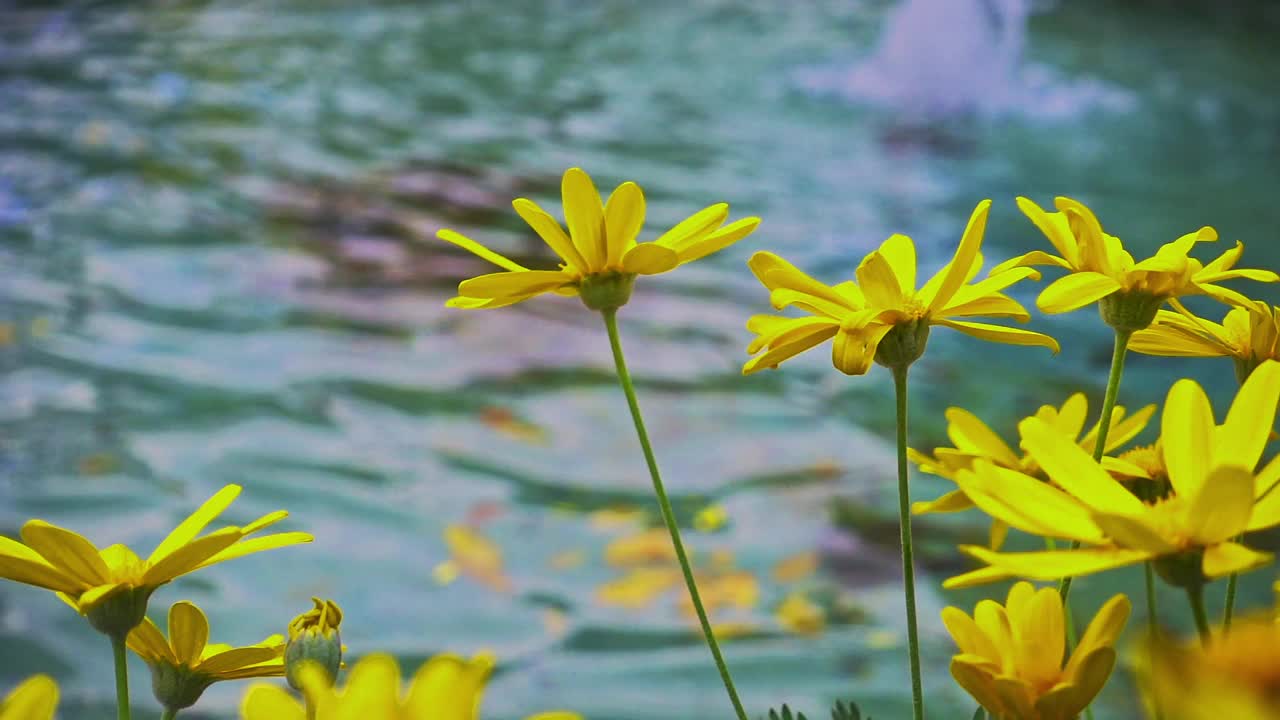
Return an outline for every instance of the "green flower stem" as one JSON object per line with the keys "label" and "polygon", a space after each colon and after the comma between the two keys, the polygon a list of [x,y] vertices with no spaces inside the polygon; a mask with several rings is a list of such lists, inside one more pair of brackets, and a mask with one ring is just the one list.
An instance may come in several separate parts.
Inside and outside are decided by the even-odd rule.
{"label": "green flower stem", "polygon": [[908,474],[907,443],[908,411],[907,390],[908,364],[892,368],[895,384],[897,441],[899,512],[904,584],[904,596],[906,612],[913,705],[913,716],[915,720],[923,720],[924,712],[913,562],[913,552]]}
{"label": "green flower stem", "polygon": [[1210,634],[1204,602],[1202,585],[1195,585],[1186,588],[1187,597],[1191,608],[1202,645],[1207,646],[1210,640]]}
{"label": "green flower stem", "polygon": [[125,638],[121,636],[111,636],[113,651],[116,682],[117,704],[117,720],[131,720],[129,700],[128,673]]}
{"label": "green flower stem", "polygon": [[1222,625],[1224,632],[1228,631],[1231,626],[1236,598],[1239,577],[1238,573],[1232,573],[1228,579]]}
{"label": "green flower stem", "polygon": [[617,326],[616,309],[601,310],[605,322],[615,362],[618,379],[626,397],[637,434],[645,458],[662,514],[680,565],[689,594],[699,619],[704,636],[715,662],[726,690],[739,720],[748,720],[713,631],[699,593],[688,557],[684,547],[672,508],[664,488],[624,357]]}
{"label": "green flower stem", "polygon": [[[1148,631],[1151,638],[1156,637],[1159,631],[1155,591],[1155,576],[1153,563],[1149,561],[1144,564],[1144,569],[1148,624]],[[1163,720],[1163,713],[1159,703],[1159,698],[1153,697],[1152,708],[1155,720]]]}
{"label": "green flower stem", "polygon": [[165,709],[162,715],[161,720],[174,720],[177,718],[178,712],[176,709]]}
{"label": "green flower stem", "polygon": [[[1133,331],[1116,329],[1110,371],[1096,437],[1096,442],[1093,455],[1094,460],[1100,462],[1105,452],[1113,412],[1116,405],[1128,346]],[[1066,608],[1073,578],[1067,577],[1060,580],[1059,591]],[[1072,541],[1071,550],[1078,550],[1081,545],[1079,541]]]}

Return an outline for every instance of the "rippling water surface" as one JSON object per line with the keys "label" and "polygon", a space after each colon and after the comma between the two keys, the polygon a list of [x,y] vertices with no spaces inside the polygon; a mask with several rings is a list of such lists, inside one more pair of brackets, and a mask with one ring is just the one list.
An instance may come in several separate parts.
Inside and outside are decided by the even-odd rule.
{"label": "rippling water surface", "polygon": [[[581,164],[605,187],[632,178],[645,187],[654,231],[718,200],[766,220],[758,233],[728,252],[640,285],[621,326],[658,452],[704,573],[723,597],[716,619],[741,632],[726,649],[750,707],[788,701],[816,711],[838,697],[855,697],[878,717],[903,717],[909,704],[900,617],[887,376],[838,377],[819,350],[783,372],[740,378],[747,315],[766,310],[766,297],[742,264],[754,249],[773,248],[827,280],[849,277],[858,258],[893,231],[912,234],[929,269],[940,267],[978,199],[996,199],[985,252],[993,261],[1046,243],[1013,206],[1013,196],[1070,193],[1093,204],[1105,224],[1140,253],[1206,223],[1249,243],[1248,264],[1280,268],[1280,211],[1275,204],[1280,141],[1274,23],[1083,1],[1031,16],[1025,58],[1012,69],[1026,87],[998,112],[921,120],[861,101],[841,78],[863,67],[884,27],[887,3],[445,3],[214,2],[0,8],[0,531],[11,535],[31,515],[84,530],[94,541],[148,547],[201,499],[229,481],[245,485],[233,522],[286,506],[290,528],[314,531],[315,545],[251,557],[180,580],[158,594],[152,614],[185,597],[208,609],[217,639],[246,644],[278,630],[315,595],[336,597],[348,613],[343,637],[354,653],[392,650],[409,665],[434,652],[492,650],[503,662],[486,701],[486,718],[566,705],[596,720],[726,717],[716,675],[676,589],[637,599],[613,583],[632,571],[609,545],[656,523],[648,485],[598,319],[573,302],[550,297],[493,313],[445,311],[455,281],[488,269],[430,237],[448,224],[542,266],[551,261],[508,209],[521,194],[555,205],[560,171]],[[942,409],[963,404],[1008,433],[1017,418],[1082,387],[1097,401],[1111,343],[1093,314],[1034,320],[1064,340],[1060,357],[937,333],[915,376],[913,440],[921,447],[944,443]],[[45,592],[0,585],[0,681],[44,670],[64,680],[70,717],[97,717],[112,692],[105,644]],[[941,606],[981,596],[940,594],[936,582],[959,567],[953,543],[983,534],[982,518],[924,523],[923,617],[930,695],[957,718],[973,708],[945,676],[951,644],[936,617]],[[1133,359],[1124,402],[1155,402],[1174,377],[1193,373],[1225,396],[1233,382],[1226,362]],[[826,629],[806,636],[787,629],[774,611],[797,594],[823,609]],[[451,558],[447,527],[501,549],[500,569]],[[1136,579],[1124,574],[1079,585],[1087,609]],[[215,688],[204,704],[211,717],[229,717],[240,688]],[[1121,681],[1107,691],[1118,718],[1132,713]],[[1268,572],[1245,588],[1254,601],[1267,602]],[[933,497],[943,485],[921,476],[916,496]],[[136,700],[146,700],[145,669],[137,666]]]}

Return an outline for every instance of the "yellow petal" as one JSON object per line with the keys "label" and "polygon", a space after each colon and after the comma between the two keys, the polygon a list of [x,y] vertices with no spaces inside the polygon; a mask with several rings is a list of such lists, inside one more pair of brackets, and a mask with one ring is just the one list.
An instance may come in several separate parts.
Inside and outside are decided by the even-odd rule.
{"label": "yellow petal", "polygon": [[179,663],[168,641],[158,627],[148,618],[144,618],[142,622],[131,631],[127,637],[127,646],[146,661],[162,661],[174,665]]}
{"label": "yellow petal", "polygon": [[59,690],[54,680],[46,675],[41,674],[30,677],[22,683],[0,702],[0,717],[15,720],[53,720],[59,698]]}
{"label": "yellow petal", "polygon": [[994,677],[988,672],[972,664],[960,661],[958,658],[953,660],[950,666],[950,671],[957,684],[967,692],[981,705],[996,717],[1008,717],[1004,710],[1004,705],[994,686]]}
{"label": "yellow petal", "polygon": [[1036,346],[1048,348],[1055,354],[1059,352],[1060,348],[1056,340],[1049,336],[1041,333],[989,324],[941,319],[934,319],[932,324],[941,325],[984,340],[1006,344],[1025,346]]}
{"label": "yellow petal", "polygon": [[948,409],[945,414],[948,423],[947,432],[949,437],[958,449],[979,453],[989,457],[997,463],[1012,468],[1018,467],[1021,459],[1001,438],[976,416],[962,408],[954,407]]}
{"label": "yellow petal", "polygon": [[881,340],[892,329],[892,325],[875,325],[856,331],[841,330],[835,334],[833,345],[833,364],[836,369],[848,375],[855,376],[865,374],[870,368]]}
{"label": "yellow petal", "polygon": [[[753,320],[760,318],[771,318],[781,321],[763,326],[757,319],[755,331],[761,334],[747,346],[747,354],[754,354],[763,349],[777,345],[785,344],[800,336],[806,335],[812,330],[822,327],[836,327],[839,323],[831,319],[818,317],[786,318],[775,316],[754,316]],[[750,320],[747,329],[753,328]]]}
{"label": "yellow petal", "polygon": [[1227,540],[1243,532],[1249,523],[1254,501],[1254,479],[1252,473],[1239,467],[1221,466],[1211,470],[1207,481],[1190,497],[1186,506],[1183,531],[1199,544],[1210,545]]}
{"label": "yellow petal", "polygon": [[[1056,588],[1044,588],[1029,597],[1025,608],[1016,614],[1010,614],[1019,665],[1019,676],[1037,688],[1055,682],[1061,671],[1066,639],[1062,601]],[[1024,584],[1029,591],[1031,584]]]}
{"label": "yellow petal", "polygon": [[[210,675],[221,676],[243,668],[264,664],[280,657],[283,650],[282,646],[274,647],[249,647],[235,648],[208,656],[199,665],[200,672]],[[267,667],[262,669],[263,674],[253,676],[261,677],[279,674],[276,668]],[[278,666],[281,671],[283,666]]]}
{"label": "yellow petal", "polygon": [[1117,594],[1107,601],[1099,610],[1083,634],[1063,672],[1064,676],[1070,681],[1074,678],[1081,664],[1087,656],[1096,650],[1115,645],[1131,613],[1131,604],[1127,597],[1121,594]]}
{"label": "yellow petal", "polygon": [[1066,313],[1088,305],[1114,293],[1121,288],[1120,283],[1111,277],[1095,272],[1084,271],[1071,273],[1055,281],[1045,288],[1037,299],[1037,306],[1042,311],[1049,314]]}
{"label": "yellow petal", "polygon": [[192,666],[200,659],[208,639],[209,627],[207,619],[201,610],[190,602],[180,601],[171,606],[168,617],[169,642],[179,663]]}
{"label": "yellow petal", "polygon": [[952,577],[945,582],[944,587],[950,589],[970,588],[997,582],[1001,582],[1013,579],[1015,575],[1000,568],[992,567],[985,567]]}
{"label": "yellow petal", "polygon": [[747,264],[760,282],[771,291],[782,289],[797,291],[823,299],[835,306],[848,310],[861,310],[861,305],[851,304],[847,298],[833,288],[809,276],[792,264],[774,253],[762,251],[753,254]]}
{"label": "yellow petal", "polygon": [[634,246],[624,256],[622,262],[622,268],[627,272],[649,275],[667,272],[675,268],[679,263],[677,254],[668,248],[652,243],[645,242]]}
{"label": "yellow petal", "polygon": [[1009,259],[993,267],[987,275],[992,277],[1020,268],[1048,265],[1070,270],[1072,266],[1062,258],[1039,250],[1026,253]]}
{"label": "yellow petal", "polygon": [[968,278],[978,257],[991,204],[991,200],[983,200],[976,207],[971,215],[956,252],[951,262],[944,270],[944,274],[935,294],[928,301],[928,310],[933,311],[943,308],[951,301],[952,297]]}
{"label": "yellow petal", "polygon": [[78,610],[83,613],[87,613],[92,607],[98,604],[108,597],[125,588],[124,586],[112,583],[98,586],[89,589],[79,594],[75,601]]}
{"label": "yellow petal", "polygon": [[1275,423],[1277,404],[1280,400],[1280,362],[1268,361],[1254,370],[1241,386],[1229,411],[1221,432],[1217,436],[1213,459],[1215,464],[1230,464],[1252,470],[1256,467]]}
{"label": "yellow petal", "polygon": [[785,344],[781,344],[760,355],[754,357],[743,365],[742,374],[747,375],[765,369],[775,368],[781,363],[833,337],[838,332],[838,326],[833,325],[816,328],[807,334],[797,337]]}
{"label": "yellow petal", "polygon": [[232,559],[264,551],[298,544],[309,543],[313,541],[313,535],[303,532],[285,532],[243,540],[216,554],[204,561],[198,566],[201,568]]}
{"label": "yellow petal", "polygon": [[946,513],[963,511],[975,507],[972,501],[960,489],[947,493],[932,501],[918,501],[912,504],[912,514]]}
{"label": "yellow petal", "polygon": [[436,236],[440,239],[458,246],[498,266],[510,271],[525,271],[527,268],[485,247],[477,242],[448,228],[437,231]]}
{"label": "yellow petal", "polygon": [[872,252],[863,259],[856,271],[857,283],[872,307],[879,309],[902,307],[904,301],[903,287],[889,262],[880,252]]}
{"label": "yellow petal", "polygon": [[27,545],[64,574],[92,586],[111,582],[110,571],[101,558],[99,551],[92,543],[79,534],[34,518],[23,525],[21,532],[23,540]]}
{"label": "yellow petal", "polygon": [[[1153,403],[1142,408],[1131,416],[1123,417],[1124,408],[1118,406],[1107,436],[1106,451],[1110,452],[1126,444],[1142,432],[1156,411],[1156,407]],[[1092,451],[1092,445],[1088,449]]]}
{"label": "yellow petal", "polygon": [[1131,338],[1127,349],[1143,354],[1172,357],[1219,357],[1228,354],[1221,345],[1198,335],[1193,335],[1157,322],[1147,329],[1136,331]]}
{"label": "yellow petal", "polygon": [[481,656],[470,662],[453,655],[439,655],[432,658],[421,666],[414,676],[407,700],[405,716],[413,718],[439,717],[470,720],[475,717],[484,687],[493,668],[493,660],[487,656]]}
{"label": "yellow petal", "polygon": [[459,294],[465,297],[486,298],[500,298],[521,295],[526,296],[533,293],[551,291],[572,281],[572,277],[561,271],[532,270],[519,272],[501,272],[478,276],[461,282],[458,287]]}
{"label": "yellow petal", "polygon": [[557,221],[534,202],[525,198],[518,198],[512,202],[514,209],[522,218],[566,264],[580,272],[586,272],[586,263],[568,236]]}
{"label": "yellow petal", "polygon": [[1042,232],[1062,257],[1065,268],[1080,269],[1081,265],[1079,246],[1071,231],[1064,215],[1060,213],[1049,213],[1027,198],[1018,196],[1016,203],[1020,209]]}
{"label": "yellow petal", "polygon": [[1046,701],[1044,709],[1066,714],[1051,716],[1045,720],[1055,717],[1068,720],[1075,717],[1088,706],[1105,685],[1115,667],[1116,653],[1114,649],[1108,647],[1094,650],[1083,657],[1069,685],[1070,698],[1068,701],[1066,693],[1058,694]]}
{"label": "yellow petal", "polygon": [[1139,516],[1146,512],[1144,505],[1115,480],[1087,453],[1070,438],[1063,437],[1042,420],[1033,417],[1023,420],[1019,425],[1024,447],[1055,482],[1069,493],[1098,511],[1118,515]]}
{"label": "yellow petal", "polygon": [[615,189],[606,203],[604,211],[605,233],[607,248],[607,267],[616,267],[624,254],[634,245],[644,222],[646,209],[645,199],[641,189],[635,182],[624,182]]}
{"label": "yellow petal", "polygon": [[220,515],[237,498],[241,491],[241,485],[227,484],[207,500],[166,536],[147,559],[147,563],[153,563],[195,539],[199,534],[212,520]]}
{"label": "yellow petal", "polygon": [[1235,573],[1244,573],[1261,567],[1271,562],[1273,554],[1256,551],[1235,542],[1225,542],[1205,549],[1202,568],[1205,576],[1212,580]]}
{"label": "yellow petal", "polygon": [[268,685],[255,685],[248,690],[244,696],[241,707],[241,720],[306,720],[306,712],[303,705],[282,688]]}
{"label": "yellow petal", "polygon": [[914,293],[916,286],[917,264],[916,250],[913,241],[906,235],[894,234],[882,243],[878,251],[889,264],[900,288],[906,293]]}
{"label": "yellow petal", "polygon": [[1091,544],[1103,542],[1105,537],[1093,521],[1088,508],[1081,502],[1051,485],[1021,473],[996,466],[987,461],[979,460],[972,470],[963,470],[957,473],[956,482],[974,504],[991,516],[1023,531],[1048,537],[1072,539]]}
{"label": "yellow petal", "polygon": [[943,623],[962,653],[975,655],[998,665],[1001,660],[999,653],[996,647],[970,616],[954,606],[942,609],[941,616]]}
{"label": "yellow petal", "polygon": [[86,583],[71,577],[54,568],[42,559],[35,561],[7,554],[0,553],[0,577],[14,581],[54,591],[77,595],[86,588]]}
{"label": "yellow petal", "polygon": [[1147,551],[1157,555],[1171,553],[1177,549],[1174,544],[1159,534],[1157,530],[1145,522],[1141,518],[1103,513],[1096,513],[1093,517],[1094,521],[1115,544],[1121,547]]}
{"label": "yellow petal", "polygon": [[[1048,422],[1056,430],[1068,438],[1080,438],[1088,412],[1088,401],[1084,393],[1074,393],[1065,401],[1061,407],[1056,409],[1056,417]],[[1092,453],[1092,445],[1082,440],[1080,444]],[[1096,424],[1089,434],[1096,436]]]}
{"label": "yellow petal", "polygon": [[680,253],[686,250],[721,226],[728,216],[729,206],[723,202],[706,207],[682,221],[654,240],[654,243]]}
{"label": "yellow petal", "polygon": [[1208,397],[1194,380],[1184,379],[1174,384],[1167,396],[1162,418],[1162,443],[1165,462],[1174,490],[1178,495],[1189,496],[1196,494],[1205,481],[1210,463],[1213,458],[1212,445],[1215,423]]}
{"label": "yellow petal", "polygon": [[[1149,559],[1152,554],[1142,551],[1104,547],[1075,550],[1004,553],[993,552],[982,546],[960,546],[962,552],[1012,576],[1042,581],[1086,575],[1134,564]],[[944,589],[958,587],[959,576],[943,582]]]}
{"label": "yellow petal", "polygon": [[604,270],[607,256],[604,233],[604,214],[599,193],[587,173],[576,167],[566,171],[562,179],[562,197],[566,220],[572,241],[587,265],[587,270],[593,272]]}
{"label": "yellow petal", "polygon": [[149,567],[143,577],[143,583],[152,586],[158,586],[200,567],[206,560],[229,547],[241,539],[243,533],[237,528],[224,528],[194,540],[178,548]]}
{"label": "yellow petal", "polygon": [[953,303],[940,311],[935,317],[943,318],[964,317],[1005,317],[1014,319],[1020,322],[1028,322],[1031,316],[1022,305],[1008,296],[1001,294],[992,294],[961,303],[957,303],[953,298]]}
{"label": "yellow petal", "polygon": [[694,261],[712,254],[730,246],[755,231],[761,221],[759,217],[747,217],[725,226],[692,243],[686,245],[679,253],[681,264]]}

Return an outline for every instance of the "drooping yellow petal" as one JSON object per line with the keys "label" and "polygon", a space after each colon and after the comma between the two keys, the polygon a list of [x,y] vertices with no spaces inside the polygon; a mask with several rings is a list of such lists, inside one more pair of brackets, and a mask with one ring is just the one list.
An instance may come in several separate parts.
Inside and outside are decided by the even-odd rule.
{"label": "drooping yellow petal", "polygon": [[147,563],[153,563],[194,540],[205,527],[229,507],[242,491],[241,485],[228,484],[214,494],[170,532],[147,559]]}
{"label": "drooping yellow petal", "polygon": [[622,259],[623,271],[648,275],[664,273],[674,269],[679,263],[678,255],[670,249],[653,243],[640,243],[631,248]]}
{"label": "drooping yellow petal", "polygon": [[1045,313],[1054,314],[1070,312],[1095,302],[1121,289],[1120,283],[1109,276],[1096,272],[1081,271],[1068,274],[1053,282],[1043,290],[1037,300],[1037,307]]}
{"label": "drooping yellow petal", "polygon": [[607,256],[605,241],[604,212],[599,193],[588,174],[580,168],[575,167],[567,170],[562,177],[562,198],[566,221],[572,241],[587,265],[587,270],[593,272],[604,270]]}
{"label": "drooping yellow petal", "polygon": [[199,608],[190,602],[182,601],[174,604],[170,609],[168,619],[169,640],[179,663],[193,666],[200,658],[208,639],[209,627],[207,619]]}
{"label": "drooping yellow petal", "polygon": [[555,219],[534,202],[525,198],[517,198],[512,204],[515,210],[525,221],[570,268],[579,272],[586,272],[586,263],[569,237]]}
{"label": "drooping yellow petal", "polygon": [[917,501],[912,504],[912,514],[922,514],[958,512],[974,508],[974,504],[962,490],[956,490],[945,494],[932,501]]}
{"label": "drooping yellow petal", "polygon": [[45,560],[34,561],[6,554],[0,554],[0,577],[14,581],[58,592],[77,594],[86,588],[86,584],[65,574],[51,566]]}
{"label": "drooping yellow petal", "polygon": [[1280,400],[1280,362],[1267,361],[1253,371],[1241,386],[1229,411],[1221,432],[1217,436],[1213,460],[1215,464],[1231,464],[1251,470],[1257,465],[1275,423],[1277,405]]}
{"label": "drooping yellow petal", "polygon": [[829,325],[816,328],[806,334],[796,337],[786,344],[780,344],[764,353],[754,357],[744,364],[742,371],[742,375],[748,375],[760,370],[774,368],[785,361],[832,338],[839,329],[837,325]]}
{"label": "drooping yellow petal", "polygon": [[1111,514],[1137,516],[1145,513],[1145,506],[1107,473],[1097,462],[1071,439],[1062,437],[1041,419],[1032,417],[1022,421],[1019,425],[1024,447],[1055,482],[1069,493],[1096,510]]}
{"label": "drooping yellow petal", "polygon": [[621,184],[613,191],[605,205],[604,213],[605,233],[607,248],[607,267],[616,267],[621,261],[623,255],[635,245],[637,237],[644,223],[646,208],[643,192],[636,183],[628,181]]}
{"label": "drooping yellow petal", "polygon": [[944,270],[944,275],[934,295],[927,299],[929,312],[935,311],[945,307],[970,275],[979,254],[991,203],[990,199],[983,199],[976,207],[971,215],[951,263]]}
{"label": "drooping yellow petal", "polygon": [[1212,407],[1202,388],[1194,380],[1182,379],[1175,383],[1168,393],[1163,411],[1161,432],[1163,451],[1170,482],[1178,495],[1189,497],[1197,494],[1207,477],[1210,464],[1213,460],[1212,442],[1215,425]]}
{"label": "drooping yellow petal", "polygon": [[268,685],[255,685],[246,692],[241,705],[241,720],[306,720],[306,712],[304,706],[284,689]]}
{"label": "drooping yellow petal", "polygon": [[[822,327],[836,327],[840,323],[829,318],[816,317],[787,318],[776,316],[753,316],[754,329],[750,320],[747,329],[752,329],[760,334],[747,346],[747,354],[753,354],[769,347],[786,344],[799,337],[806,335],[812,330]],[[769,322],[759,318],[768,318],[779,322],[761,325]]]}
{"label": "drooping yellow petal", "polygon": [[[993,552],[984,547],[967,545],[959,547],[961,551],[999,570],[1014,576],[1043,581],[1086,575],[1138,563],[1151,558],[1151,553],[1144,551],[1103,547],[1074,550],[1005,553]],[[942,585],[948,589],[963,587],[961,575],[948,579]]]}
{"label": "drooping yellow petal", "polygon": [[1235,573],[1244,573],[1269,564],[1273,557],[1270,553],[1258,552],[1236,542],[1224,542],[1205,549],[1202,568],[1204,575],[1211,580]]}
{"label": "drooping yellow petal", "polygon": [[21,532],[23,540],[27,545],[64,574],[91,586],[111,582],[109,569],[102,560],[98,549],[84,537],[74,532],[34,518],[23,525]]}
{"label": "drooping yellow petal", "polygon": [[988,341],[1021,346],[1033,346],[1044,347],[1056,354],[1060,349],[1058,342],[1050,336],[1036,332],[990,324],[951,320],[940,318],[933,320],[931,324],[945,326],[971,336]]}
{"label": "drooping yellow petal", "polygon": [[59,699],[59,689],[54,680],[47,675],[39,674],[29,678],[16,687],[8,696],[0,700],[0,718],[7,720],[53,720]]}
{"label": "drooping yellow petal", "polygon": [[436,236],[440,239],[452,243],[494,264],[507,270],[517,272],[529,269],[485,247],[479,243],[448,228],[437,231]]}
{"label": "drooping yellow petal", "polygon": [[997,717],[1007,717],[1002,700],[994,685],[994,675],[980,667],[956,657],[951,662],[950,671],[957,684],[972,696],[985,709]]}
{"label": "drooping yellow petal", "polygon": [[833,364],[836,369],[850,376],[863,375],[870,369],[880,342],[891,329],[892,325],[874,325],[855,332],[841,330],[835,334],[833,345]]}
{"label": "drooping yellow petal", "polygon": [[462,281],[458,287],[459,294],[464,297],[487,298],[500,298],[514,296],[525,296],[536,293],[550,291],[572,281],[571,277],[561,271],[532,270],[520,272],[500,272],[478,276]]}

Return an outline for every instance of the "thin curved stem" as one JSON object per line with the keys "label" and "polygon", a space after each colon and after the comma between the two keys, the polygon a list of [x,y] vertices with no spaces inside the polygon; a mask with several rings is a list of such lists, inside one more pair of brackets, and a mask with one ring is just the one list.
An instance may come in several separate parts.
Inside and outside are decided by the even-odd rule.
{"label": "thin curved stem", "polygon": [[1232,573],[1228,579],[1222,624],[1224,633],[1230,630],[1233,617],[1235,603],[1237,594],[1238,582],[1239,577],[1238,573]]}
{"label": "thin curved stem", "polygon": [[1202,645],[1207,647],[1211,638],[1203,596],[1203,586],[1195,586],[1186,588],[1187,597],[1191,608]]}
{"label": "thin curved stem", "polygon": [[117,702],[117,720],[131,720],[129,697],[128,674],[125,637],[111,636],[115,671]]}
{"label": "thin curved stem", "polygon": [[622,350],[616,320],[616,309],[602,311],[614,358],[618,379],[626,397],[637,434],[648,468],[664,521],[671,538],[684,579],[708,646],[711,652],[727,693],[739,720],[748,720],[715,636],[698,590],[673,511],[665,490],[648,436]]}
{"label": "thin curved stem", "polygon": [[904,598],[906,613],[913,702],[913,716],[915,720],[923,720],[924,712],[914,576],[907,447],[908,409],[907,394],[908,365],[892,369],[895,382],[898,472],[899,515],[904,584]]}

